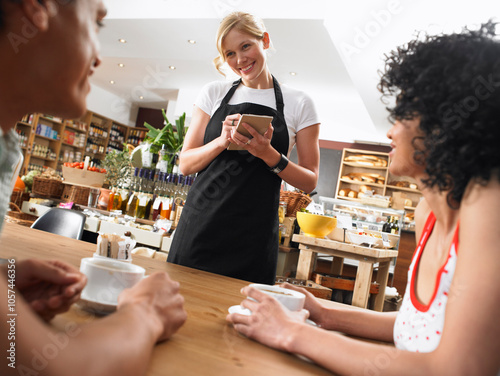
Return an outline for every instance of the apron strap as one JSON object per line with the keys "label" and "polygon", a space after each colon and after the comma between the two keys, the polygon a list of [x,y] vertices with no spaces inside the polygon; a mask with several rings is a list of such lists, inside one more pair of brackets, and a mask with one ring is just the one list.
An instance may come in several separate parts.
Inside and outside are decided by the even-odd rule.
{"label": "apron strap", "polygon": [[233,95],[237,88],[241,82],[242,81],[241,78],[240,79],[235,81],[232,83],[232,87],[230,89],[224,97],[222,101],[223,104],[227,105],[229,101]]}
{"label": "apron strap", "polygon": [[275,94],[277,111],[279,114],[283,114],[284,104],[282,92],[279,84],[277,80],[274,76],[273,77],[272,75]]}

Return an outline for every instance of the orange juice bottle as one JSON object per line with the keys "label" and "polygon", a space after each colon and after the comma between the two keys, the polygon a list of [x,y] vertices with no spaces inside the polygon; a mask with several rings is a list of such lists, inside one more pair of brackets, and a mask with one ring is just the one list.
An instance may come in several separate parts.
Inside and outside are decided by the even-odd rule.
{"label": "orange juice bottle", "polygon": [[115,192],[115,188],[113,187],[110,192],[109,196],[107,209],[108,211],[112,211],[113,209],[113,204]]}

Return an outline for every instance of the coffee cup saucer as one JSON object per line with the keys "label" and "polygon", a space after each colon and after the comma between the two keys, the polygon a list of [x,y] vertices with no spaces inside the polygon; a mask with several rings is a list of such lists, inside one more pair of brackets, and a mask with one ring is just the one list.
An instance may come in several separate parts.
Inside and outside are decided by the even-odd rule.
{"label": "coffee cup saucer", "polygon": [[[240,305],[236,305],[228,308],[228,312],[231,314],[235,313],[247,316],[250,316],[252,313],[249,309],[245,308]],[[306,323],[313,326],[317,326],[317,324],[311,320],[307,319],[306,319],[305,323]]]}
{"label": "coffee cup saucer", "polygon": [[76,304],[82,309],[88,312],[93,313],[100,315],[107,315],[115,311],[117,307],[117,303],[105,302],[100,302],[92,299],[84,294],[82,294],[79,301]]}

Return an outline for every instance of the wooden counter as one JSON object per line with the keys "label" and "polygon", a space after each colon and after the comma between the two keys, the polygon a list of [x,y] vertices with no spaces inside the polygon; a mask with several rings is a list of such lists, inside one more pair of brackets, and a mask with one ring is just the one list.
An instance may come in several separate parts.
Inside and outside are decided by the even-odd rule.
{"label": "wooden counter", "polygon": [[[134,255],[133,262],[146,268],[147,274],[159,270],[167,271],[172,278],[180,282],[188,317],[186,324],[168,341],[156,346],[149,364],[148,375],[212,375],[217,376],[232,375],[277,375],[284,376],[307,375],[331,375],[326,370],[290,354],[274,350],[240,335],[225,320],[228,307],[241,303],[242,297],[239,291],[247,282]],[[95,245],[5,222],[0,242],[0,257],[23,259],[27,258],[58,259],[79,267],[81,258],[90,257],[95,250]],[[53,325],[62,329],[67,322],[87,323],[100,318],[84,312],[74,305],[69,312],[58,316],[53,320]],[[324,301],[326,305],[334,306],[340,303]]]}

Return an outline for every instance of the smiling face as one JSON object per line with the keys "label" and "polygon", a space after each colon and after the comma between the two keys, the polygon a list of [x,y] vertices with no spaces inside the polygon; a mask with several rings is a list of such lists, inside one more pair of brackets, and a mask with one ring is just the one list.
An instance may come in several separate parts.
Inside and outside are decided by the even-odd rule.
{"label": "smiling face", "polygon": [[58,8],[57,13],[52,19],[46,36],[47,42],[51,42],[51,49],[44,64],[44,75],[48,80],[46,86],[52,89],[51,93],[59,93],[54,96],[54,101],[59,101],[57,112],[70,117],[83,113],[86,109],[86,98],[90,90],[89,78],[101,61],[99,55],[98,30],[106,13],[103,3],[99,0],[75,0]]}
{"label": "smiling face", "polygon": [[[417,163],[414,158],[415,150],[416,152],[415,145],[420,149],[423,142],[417,137],[423,137],[423,132],[419,129],[420,120],[417,118],[410,120],[396,120],[392,128],[388,131],[387,136],[392,141],[391,144],[392,149],[390,153],[391,162],[389,169],[392,174],[399,176],[407,176],[419,179],[423,177],[425,167]],[[417,138],[415,142],[413,140]]]}
{"label": "smiling face", "polygon": [[226,36],[223,40],[222,47],[224,57],[229,66],[236,74],[242,78],[243,84],[249,87],[260,88],[265,88],[269,84],[270,74],[267,66],[265,49],[269,48],[269,37],[266,32],[263,39],[259,39],[247,33],[242,32],[234,27]]}
{"label": "smiling face", "polygon": [[106,14],[106,10],[101,0],[72,0],[60,5],[61,1],[47,0],[39,10],[41,20],[45,11],[46,22],[39,21],[37,35],[23,47],[23,53],[29,53],[32,57],[31,65],[24,67],[24,75],[29,77],[34,97],[30,99],[31,105],[36,111],[48,113],[68,118],[75,118],[80,116],[86,111],[86,98],[90,90],[89,78],[101,61],[99,55],[99,46],[97,35],[102,20]]}

